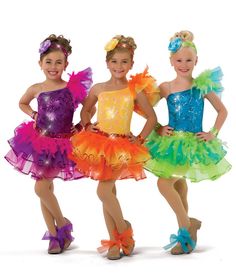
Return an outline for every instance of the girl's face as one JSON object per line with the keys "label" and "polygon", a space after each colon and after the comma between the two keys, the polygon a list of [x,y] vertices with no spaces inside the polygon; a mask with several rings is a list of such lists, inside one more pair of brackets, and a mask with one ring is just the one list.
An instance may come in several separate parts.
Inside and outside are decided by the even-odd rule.
{"label": "girl's face", "polygon": [[194,67],[197,63],[197,56],[195,50],[190,47],[184,47],[176,53],[172,55],[170,59],[171,63],[171,64],[174,68],[177,74],[177,76],[186,77],[192,77],[192,74]]}
{"label": "girl's face", "polygon": [[117,79],[121,79],[126,77],[127,74],[132,67],[133,65],[133,61],[131,55],[129,51],[117,51],[107,62],[107,68],[109,69],[112,76],[113,77]]}
{"label": "girl's face", "polygon": [[43,59],[39,61],[39,64],[45,75],[47,79],[52,80],[60,80],[63,72],[66,68],[68,64],[68,63],[63,52],[59,50],[60,51],[55,51],[51,52],[44,57],[43,58]]}

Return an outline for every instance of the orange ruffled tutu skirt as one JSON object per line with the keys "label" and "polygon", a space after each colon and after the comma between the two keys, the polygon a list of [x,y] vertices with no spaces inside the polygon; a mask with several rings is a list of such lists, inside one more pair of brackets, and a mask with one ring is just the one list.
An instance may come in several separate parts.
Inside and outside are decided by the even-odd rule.
{"label": "orange ruffled tutu skirt", "polygon": [[86,176],[96,180],[101,180],[101,181],[122,179],[133,178],[137,180],[146,178],[143,168],[145,162],[151,158],[146,147],[137,143],[131,143],[126,136],[121,135],[109,134],[102,132],[97,132],[83,131],[71,137],[72,145],[72,152],[68,157],[75,162],[78,170]]}

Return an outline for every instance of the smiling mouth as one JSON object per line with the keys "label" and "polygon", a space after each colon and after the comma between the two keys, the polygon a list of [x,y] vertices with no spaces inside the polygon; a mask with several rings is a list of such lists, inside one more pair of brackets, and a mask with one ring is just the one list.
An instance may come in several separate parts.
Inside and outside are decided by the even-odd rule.
{"label": "smiling mouth", "polygon": [[119,74],[125,72],[122,70],[123,71],[119,71],[115,70],[114,72]]}
{"label": "smiling mouth", "polygon": [[57,75],[58,72],[56,71],[49,71],[47,72],[51,75]]}
{"label": "smiling mouth", "polygon": [[179,71],[185,73],[189,71],[188,69],[179,69]]}

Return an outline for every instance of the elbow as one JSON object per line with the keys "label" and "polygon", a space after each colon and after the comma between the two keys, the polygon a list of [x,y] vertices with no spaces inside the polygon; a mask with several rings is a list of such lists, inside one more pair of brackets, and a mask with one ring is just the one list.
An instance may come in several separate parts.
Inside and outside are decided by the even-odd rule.
{"label": "elbow", "polygon": [[157,117],[155,113],[154,112],[152,116],[154,124],[156,125],[157,123]]}
{"label": "elbow", "polygon": [[222,115],[224,119],[226,119],[228,115],[228,112],[226,108],[224,107],[220,112]]}
{"label": "elbow", "polygon": [[157,123],[157,117],[155,113],[152,113],[151,115],[147,117],[147,120],[155,126]]}
{"label": "elbow", "polygon": [[94,106],[91,108],[90,115],[91,113],[91,119],[93,117],[96,112],[96,106]]}
{"label": "elbow", "polygon": [[226,119],[228,115],[228,112],[225,106],[221,107],[218,111],[217,109],[218,116],[219,116],[224,119]]}
{"label": "elbow", "polygon": [[23,104],[20,100],[18,104],[18,105],[21,110],[22,110],[23,106]]}
{"label": "elbow", "polygon": [[83,123],[83,119],[86,118],[87,115],[89,115],[88,111],[85,109],[83,108],[85,107],[83,107],[80,113],[80,116]]}
{"label": "elbow", "polygon": [[156,125],[158,121],[157,120],[156,114],[153,120],[154,126]]}
{"label": "elbow", "polygon": [[82,107],[80,114],[81,119],[82,119],[85,113],[84,107],[83,109]]}
{"label": "elbow", "polygon": [[225,118],[227,118],[228,114],[228,110],[225,108]]}

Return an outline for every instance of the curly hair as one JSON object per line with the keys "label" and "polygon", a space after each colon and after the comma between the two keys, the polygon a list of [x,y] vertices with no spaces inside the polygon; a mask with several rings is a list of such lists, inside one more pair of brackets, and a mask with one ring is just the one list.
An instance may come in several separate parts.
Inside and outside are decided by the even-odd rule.
{"label": "curly hair", "polygon": [[121,51],[129,51],[131,55],[131,58],[133,61],[134,51],[137,47],[137,46],[133,38],[131,37],[126,37],[122,35],[118,35],[112,38],[118,40],[118,42],[115,48],[110,51],[108,51],[106,57],[106,61],[109,61],[113,56],[116,52]]}
{"label": "curly hair", "polygon": [[194,36],[192,32],[187,30],[182,30],[184,31],[176,32],[173,37],[170,38],[170,41],[176,38],[180,38],[184,41],[188,41],[192,42],[194,38]]}
{"label": "curly hair", "polygon": [[[64,51],[65,49],[66,55],[67,53],[66,57],[72,53],[72,48],[70,44],[70,40],[66,39],[63,35],[56,36],[55,34],[52,34],[45,39],[42,41],[44,42],[48,40],[52,43],[51,44],[55,46],[56,44],[57,46],[59,45]],[[56,50],[56,48],[54,47],[49,47],[47,50],[40,55],[40,60],[41,60],[48,54]]]}

